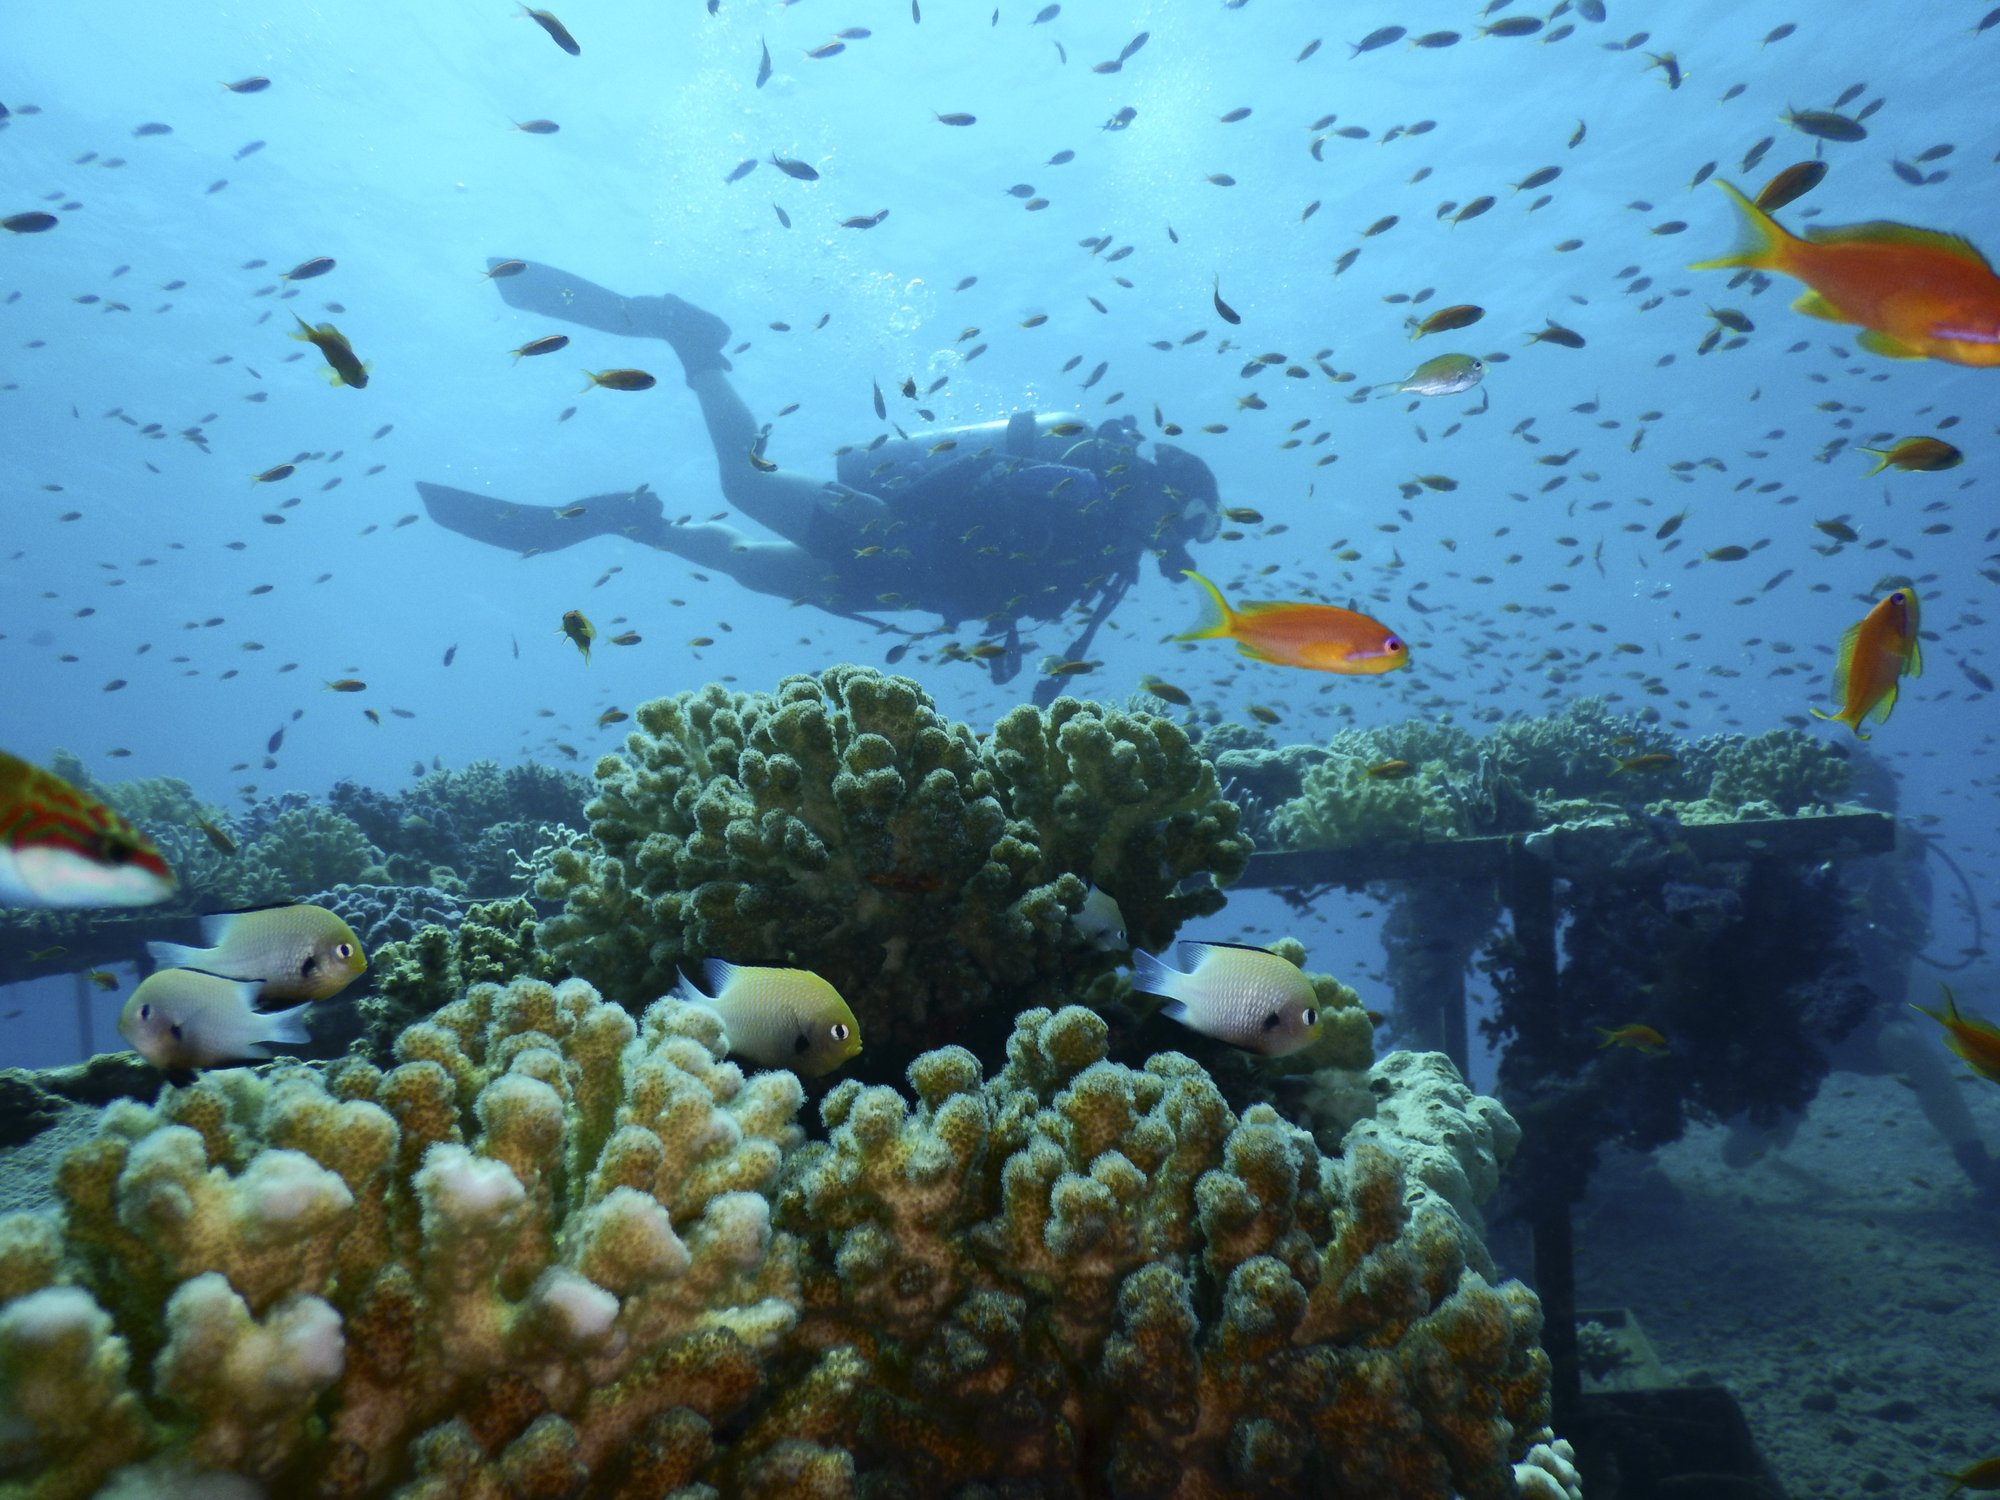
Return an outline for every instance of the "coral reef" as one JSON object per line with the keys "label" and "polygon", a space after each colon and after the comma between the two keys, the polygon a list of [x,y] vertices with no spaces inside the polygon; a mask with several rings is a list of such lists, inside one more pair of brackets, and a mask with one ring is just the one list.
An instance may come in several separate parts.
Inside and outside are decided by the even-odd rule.
{"label": "coral reef", "polygon": [[1380,760],[1345,754],[1332,754],[1305,774],[1299,795],[1275,810],[1271,829],[1280,846],[1294,848],[1346,848],[1388,845],[1473,832],[1449,791],[1448,773],[1441,762],[1426,762],[1398,780],[1368,774]]}
{"label": "coral reef", "polygon": [[[345,883],[372,883],[386,878],[382,853],[351,819],[298,793],[257,803],[235,816],[200,800],[186,782],[165,776],[99,784],[76,756],[59,750],[51,760],[54,772],[119,809],[154,840],[181,881],[173,900],[154,910],[161,914],[226,910],[301,898],[306,893]],[[228,835],[237,846],[235,853],[222,852],[200,825],[204,819]]]}
{"label": "coral reef", "polygon": [[[1339,849],[1397,844],[1435,837],[1526,831],[1574,822],[1626,824],[1636,810],[1694,821],[1785,816],[1832,808],[1849,788],[1853,774],[1844,748],[1785,728],[1749,738],[1724,734],[1677,746],[1642,715],[1614,713],[1603,698],[1582,698],[1547,716],[1503,721],[1483,741],[1452,725],[1412,719],[1396,726],[1338,731],[1322,747],[1231,748],[1217,756],[1218,772],[1268,801],[1279,799],[1268,821],[1268,835],[1279,847]],[[1399,781],[1370,778],[1367,769],[1389,759],[1406,760],[1415,770]],[[1667,758],[1623,768],[1651,753]]]}
{"label": "coral reef", "polygon": [[395,1040],[404,1028],[429,1016],[475,985],[503,982],[515,976],[548,981],[562,976],[536,945],[537,912],[524,898],[473,904],[455,924],[428,923],[404,940],[390,942],[371,953],[372,989],[355,1000],[354,1008],[372,1057],[381,1062],[391,1056]]}
{"label": "coral reef", "polygon": [[459,770],[433,769],[400,793],[388,794],[346,780],[336,783],[329,796],[330,807],[350,818],[385,852],[391,877],[396,883],[441,885],[460,895],[495,897],[519,888],[514,855],[546,840],[544,824],[581,828],[590,781],[575,772],[526,763],[505,768],[490,760],[476,760]]}
{"label": "coral reef", "polygon": [[1761,804],[1787,816],[1836,806],[1847,793],[1854,779],[1851,762],[1839,742],[1820,740],[1787,727],[1746,739],[1737,736],[1717,737],[1699,742],[1684,762],[1712,749],[1713,768],[1705,795],[1709,801],[1738,811]]}
{"label": "coral reef", "polygon": [[[526,764],[503,769],[491,761],[475,761],[459,771],[429,771],[403,793],[383,793],[342,780],[322,803],[297,792],[264,798],[231,812],[202,801],[186,782],[168,776],[100,783],[77,756],[58,750],[51,761],[56,773],[111,804],[151,836],[180,878],[180,890],[161,912],[233,909],[299,898],[338,885],[388,885],[434,889],[451,896],[503,896],[520,890],[523,855],[581,825],[589,781],[573,772]],[[235,842],[236,853],[223,852],[202,827],[203,819]]]}
{"label": "coral reef", "polygon": [[1470,1216],[1512,1143],[1511,1121],[1434,1059],[1387,1060],[1347,1091],[1366,1116],[1333,1153],[1262,1103],[1235,1114],[1198,1064],[1169,1052],[1134,1070],[1106,1060],[1106,1023],[1081,1007],[1020,1015],[995,1077],[961,1046],[925,1053],[909,1069],[915,1095],[844,1080],[822,1102],[827,1140],[803,1142],[798,1080],[786,1071],[743,1077],[708,1010],[663,999],[636,1021],[581,982],[482,985],[400,1036],[390,1071],[363,1061],[216,1072],[148,1107],[119,1103],[59,1168],[60,1214],[0,1217],[0,1459],[49,1500],[200,1475],[317,1496],[824,1497],[1127,1496],[1513,1500],[1519,1473],[1552,1464],[1537,1301],[1516,1283],[1497,1285]]}
{"label": "coral reef", "polygon": [[372,954],[389,944],[409,942],[423,927],[435,925],[454,930],[464,918],[468,906],[458,897],[435,888],[414,886],[340,884],[325,890],[301,895],[300,899],[325,908],[343,918],[360,939],[365,952]]}
{"label": "coral reef", "polygon": [[[445,1495],[531,1493],[657,1494],[738,1460],[732,1493],[780,1495],[783,1485],[752,1483],[748,1451],[722,1455],[713,1429],[745,1409],[797,1314],[792,1246],[772,1231],[765,1193],[798,1136],[799,1083],[787,1072],[747,1079],[722,1057],[713,1016],[666,1002],[637,1022],[581,984],[481,986],[399,1040],[400,1065],[218,1071],[154,1107],[114,1105],[98,1137],[67,1155],[59,1175],[63,1222],[22,1214],[0,1222],[0,1401],[10,1413],[0,1458],[35,1462],[37,1497],[87,1496],[118,1469],[164,1454],[183,1466],[242,1474],[280,1493]],[[772,1432],[754,1459],[781,1472],[810,1458]],[[794,1393],[802,1403],[817,1389],[808,1371]]]}
{"label": "coral reef", "polygon": [[[1563,962],[1547,973],[1548,956],[1530,951],[1517,930],[1494,935],[1481,962],[1494,981],[1495,1011],[1480,1027],[1503,1050],[1498,1080],[1510,1108],[1535,1125],[1509,1186],[1541,1200],[1566,1203],[1579,1196],[1601,1150],[1614,1142],[1642,1152],[1676,1140],[1689,1123],[1739,1116],[1766,1125],[1804,1108],[1829,1070],[1828,1050],[1882,1003],[1860,970],[1840,876],[1832,868],[1780,862],[1699,861],[1680,840],[1633,837],[1614,866],[1592,867],[1590,877],[1559,880],[1553,908],[1560,923]],[[1669,1051],[1659,1057],[1601,1045],[1596,1029],[1646,1024],[1664,1036]]]}
{"label": "coral reef", "polygon": [[[806,1307],[797,1335],[810,1349],[856,1348],[869,1362],[851,1442],[857,1467],[893,1496],[1006,1492],[1041,1495],[1427,1497],[1511,1497],[1512,1458],[1546,1419],[1546,1365],[1536,1345],[1539,1305],[1519,1284],[1488,1285],[1484,1248],[1443,1196],[1405,1175],[1391,1123],[1332,1158],[1265,1104],[1233,1115],[1210,1079],[1186,1057],[1162,1052],[1139,1071],[1106,1062],[1103,1020],[1075,1007],[1019,1016],[1004,1070],[988,1082],[961,1047],[925,1054],[910,1069],[917,1107],[891,1089],[842,1082],[821,1105],[830,1139],[798,1151],[775,1202],[777,1223],[801,1236]],[[1482,1129],[1460,1116],[1428,1123],[1452,1143],[1478,1141]]]}
{"label": "coral reef", "polygon": [[1015,708],[981,742],[966,726],[945,721],[916,683],[857,666],[784,679],[774,694],[731,694],[716,686],[640,705],[624,752],[598,761],[598,794],[589,807],[595,851],[557,849],[536,893],[566,906],[540,930],[541,945],[554,962],[618,995],[658,995],[674,985],[677,967],[703,957],[808,966],[834,984],[856,1012],[866,1044],[862,1065],[892,1069],[940,1034],[999,1040],[1014,1009],[1085,985],[1114,959],[1078,944],[1069,922],[1093,881],[1118,900],[1132,943],[1158,947],[1186,920],[1218,910],[1223,895],[1212,885],[1181,889],[1197,873],[1224,884],[1239,874],[1250,848],[1209,767],[1174,723],[1061,698],[1048,709]]}

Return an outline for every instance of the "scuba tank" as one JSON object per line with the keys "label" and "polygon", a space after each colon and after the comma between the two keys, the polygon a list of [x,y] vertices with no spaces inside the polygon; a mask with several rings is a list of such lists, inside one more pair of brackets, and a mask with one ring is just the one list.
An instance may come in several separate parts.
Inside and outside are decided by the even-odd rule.
{"label": "scuba tank", "polygon": [[[1002,420],[924,432],[844,452],[837,458],[837,480],[847,487],[888,500],[946,468],[974,459],[983,471],[996,459],[1014,458],[1022,463],[1060,463],[1066,450],[1092,430],[1077,414],[1069,412],[1046,414],[1024,411]],[[1049,430],[1064,426],[1068,435],[1057,437]]]}

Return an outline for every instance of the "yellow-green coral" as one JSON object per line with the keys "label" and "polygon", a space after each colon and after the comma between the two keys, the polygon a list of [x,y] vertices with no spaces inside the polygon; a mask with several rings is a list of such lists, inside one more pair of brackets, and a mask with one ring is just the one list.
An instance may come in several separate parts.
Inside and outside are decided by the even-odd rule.
{"label": "yellow-green coral", "polygon": [[910,1070],[918,1106],[891,1090],[843,1082],[822,1105],[830,1139],[797,1152],[777,1199],[777,1221],[802,1237],[807,1310],[798,1335],[814,1348],[846,1343],[869,1355],[874,1376],[857,1391],[856,1465],[904,1493],[943,1494],[978,1483],[1044,1493],[1366,1495],[1374,1499],[1510,1494],[1511,1462],[1546,1418],[1546,1363],[1535,1345],[1540,1309],[1525,1288],[1488,1286],[1477,1237],[1443,1195],[1408,1193],[1390,1125],[1333,1159],[1265,1104],[1235,1116],[1205,1074],[1185,1057],[1161,1053],[1137,1071],[1104,1061],[1105,1025],[1095,1014],[1075,1008],[1021,1015],[1001,1075],[983,1083],[971,1057],[956,1048],[922,1056]]}
{"label": "yellow-green coral", "polygon": [[1208,766],[1172,722],[1063,699],[1046,711],[1023,706],[1006,716],[982,744],[967,726],[944,720],[915,682],[853,666],[784,679],[774,694],[728,694],[717,686],[641,705],[624,751],[598,761],[599,794],[589,807],[596,850],[559,851],[537,894],[567,904],[540,932],[552,960],[619,995],[658,995],[674,985],[676,967],[705,957],[800,964],[828,978],[855,1009],[870,1059],[911,1055],[927,1043],[977,1025],[997,1042],[1013,1009],[1085,983],[1112,961],[1079,941],[1070,924],[1094,879],[1119,901],[1133,942],[1164,943],[1181,922],[1220,908],[1220,890],[1179,888],[1196,873],[1225,883],[1240,872],[1249,850]]}
{"label": "yellow-green coral", "polygon": [[913,1095],[846,1080],[822,1104],[828,1139],[807,1145],[795,1121],[802,1089],[788,1071],[746,1077],[721,1057],[720,1023],[708,1009],[661,1000],[636,1021],[582,983],[477,986],[398,1038],[391,1070],[363,1061],[211,1073],[148,1108],[120,1104],[60,1175],[64,1220],[0,1218],[0,1454],[26,1474],[35,1500],[81,1498],[114,1477],[138,1488],[194,1471],[247,1477],[271,1492],[360,1497],[741,1495],[753,1500],[962,1493],[1503,1498],[1545,1417],[1547,1378],[1533,1296],[1492,1275],[1471,1219],[1513,1141],[1504,1111],[1470,1094],[1442,1059],[1384,1060],[1353,1091],[1370,1113],[1331,1154],[1265,1103],[1235,1113],[1199,1065],[1169,1052],[1136,1069],[1109,1062],[1105,1019],[1078,1006],[1020,1015],[995,1077],[961,1046],[926,1052],[908,1070]]}
{"label": "yellow-green coral", "polygon": [[387,943],[370,955],[372,986],[355,1003],[373,1046],[386,1054],[402,1027],[433,1013],[472,985],[502,982],[516,976],[553,980],[559,976],[558,968],[547,960],[534,940],[539,918],[525,898],[471,905],[455,928],[428,922],[406,941]]}
{"label": "yellow-green coral", "polygon": [[[765,1194],[798,1134],[799,1083],[789,1072],[746,1077],[722,1058],[718,1026],[709,1012],[663,1000],[637,1022],[582,984],[480,986],[404,1036],[406,1060],[387,1073],[359,1061],[337,1066],[329,1083],[310,1067],[212,1073],[149,1109],[122,1104],[60,1173],[66,1253],[57,1261],[31,1220],[0,1223],[0,1283],[16,1295],[0,1312],[0,1400],[31,1425],[18,1439],[40,1458],[36,1496],[88,1495],[113,1469],[159,1452],[295,1493],[369,1495],[409,1479],[457,1474],[467,1451],[504,1474],[574,1460],[587,1470],[680,1408],[709,1424],[741,1410],[795,1319],[798,1299],[791,1241],[772,1231]],[[69,1402],[27,1400],[35,1379],[64,1381]]]}
{"label": "yellow-green coral", "polygon": [[1300,796],[1279,806],[1272,818],[1273,831],[1281,846],[1296,848],[1345,848],[1414,842],[1429,837],[1447,837],[1470,832],[1442,761],[1428,761],[1400,779],[1368,774],[1381,761],[1335,752],[1306,773]]}

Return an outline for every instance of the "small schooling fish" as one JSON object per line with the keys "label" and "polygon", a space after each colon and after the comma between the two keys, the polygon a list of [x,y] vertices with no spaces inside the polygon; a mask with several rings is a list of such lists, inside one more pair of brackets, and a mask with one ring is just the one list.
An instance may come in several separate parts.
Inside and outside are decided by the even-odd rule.
{"label": "small schooling fish", "polygon": [[846,1001],[830,983],[809,971],[793,968],[740,965],[709,958],[704,965],[704,980],[713,994],[705,994],[684,975],[672,993],[676,999],[710,1008],[722,1019],[732,1052],[765,1067],[786,1068],[810,1077],[836,1070],[863,1049],[858,1023]]}
{"label": "small schooling fish", "polygon": [[1599,1043],[1599,1050],[1617,1046],[1649,1056],[1664,1056],[1669,1050],[1665,1037],[1653,1027],[1632,1023],[1615,1028],[1596,1027],[1603,1040]]}
{"label": "small schooling fish", "polygon": [[1905,438],[1886,450],[1857,446],[1857,450],[1875,457],[1879,462],[1864,477],[1872,477],[1891,467],[1914,472],[1936,472],[1958,467],[1964,460],[1963,451],[1945,440],[1927,437]]}
{"label": "small schooling fish", "polygon": [[332,373],[333,383],[358,389],[367,387],[369,377],[366,368],[355,354],[347,338],[330,322],[314,326],[295,316],[300,328],[291,334],[292,338],[311,343],[320,350]]}
{"label": "small schooling fish", "polygon": [[1427,397],[1458,394],[1473,388],[1480,383],[1485,372],[1485,364],[1477,357],[1465,354],[1445,354],[1423,362],[1408,376],[1380,394],[1387,396],[1404,393]]}

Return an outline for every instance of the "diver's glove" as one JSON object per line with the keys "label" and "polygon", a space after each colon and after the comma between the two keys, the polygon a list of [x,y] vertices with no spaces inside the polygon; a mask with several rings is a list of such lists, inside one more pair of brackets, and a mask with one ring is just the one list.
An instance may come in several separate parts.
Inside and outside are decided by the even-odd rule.
{"label": "diver's glove", "polygon": [[723,319],[672,294],[625,298],[625,308],[635,333],[659,337],[670,343],[688,376],[709,370],[730,371],[733,367],[723,353],[731,331]]}

